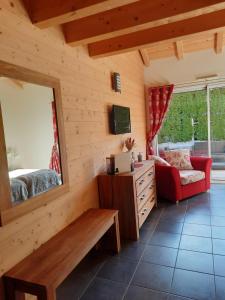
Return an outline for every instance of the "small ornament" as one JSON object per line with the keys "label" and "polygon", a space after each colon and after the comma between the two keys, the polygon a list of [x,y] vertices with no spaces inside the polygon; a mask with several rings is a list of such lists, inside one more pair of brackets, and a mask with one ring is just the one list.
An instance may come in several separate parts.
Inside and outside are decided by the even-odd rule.
{"label": "small ornament", "polygon": [[130,137],[129,139],[128,137],[125,141],[125,145],[128,151],[131,151],[133,148],[135,144],[135,139],[133,139]]}

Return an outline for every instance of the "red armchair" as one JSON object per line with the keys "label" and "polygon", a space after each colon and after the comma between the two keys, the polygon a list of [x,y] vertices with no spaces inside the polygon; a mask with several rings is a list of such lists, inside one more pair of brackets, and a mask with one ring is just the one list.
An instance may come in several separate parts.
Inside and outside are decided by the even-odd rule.
{"label": "red armchair", "polygon": [[155,166],[156,172],[156,178],[157,194],[159,198],[163,198],[169,200],[173,202],[177,202],[197,194],[203,192],[207,191],[210,187],[210,173],[212,162],[212,158],[202,157],[191,157],[191,162],[194,170],[199,170],[205,172],[205,179],[200,180],[196,182],[185,185],[181,185],[181,181],[179,171],[177,168],[171,166],[157,165]]}

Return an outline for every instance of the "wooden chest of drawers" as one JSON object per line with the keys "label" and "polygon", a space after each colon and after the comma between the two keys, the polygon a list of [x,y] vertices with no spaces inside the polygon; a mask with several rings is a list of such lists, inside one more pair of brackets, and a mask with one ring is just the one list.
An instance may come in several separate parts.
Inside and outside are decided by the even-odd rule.
{"label": "wooden chest of drawers", "polygon": [[111,208],[119,210],[119,214],[120,230],[122,238],[138,240],[139,236],[139,230],[152,209],[157,203],[155,183],[155,170],[153,161],[143,161],[141,167],[135,168],[134,172],[120,174],[113,176],[103,174],[98,176],[98,181],[100,205],[101,208]]}

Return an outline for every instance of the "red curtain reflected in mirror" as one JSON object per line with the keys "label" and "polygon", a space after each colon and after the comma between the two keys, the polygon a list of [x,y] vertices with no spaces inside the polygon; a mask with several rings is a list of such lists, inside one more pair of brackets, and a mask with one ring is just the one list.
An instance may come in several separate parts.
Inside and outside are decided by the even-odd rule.
{"label": "red curtain reflected in mirror", "polygon": [[51,156],[50,160],[49,169],[55,170],[58,174],[61,174],[60,158],[59,151],[59,142],[57,124],[57,119],[56,110],[55,101],[52,101],[52,111],[53,121],[54,139],[54,144],[53,144]]}

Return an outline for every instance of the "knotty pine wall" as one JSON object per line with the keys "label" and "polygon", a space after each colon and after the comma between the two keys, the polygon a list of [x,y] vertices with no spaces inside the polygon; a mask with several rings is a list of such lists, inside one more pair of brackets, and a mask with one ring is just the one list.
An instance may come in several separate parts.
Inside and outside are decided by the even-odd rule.
{"label": "knotty pine wall", "polygon": [[[136,140],[136,152],[141,151],[145,154],[145,116],[144,93],[143,64],[137,52],[96,60],[89,58],[85,47],[73,48],[65,45],[63,35],[60,28],[41,30],[32,25],[21,2],[17,0],[0,0],[0,60],[9,62],[59,78],[61,82],[66,139],[66,145],[68,156],[70,192],[46,206],[36,210],[0,229],[0,276],[62,229],[89,207],[98,207],[98,197],[96,175],[105,167],[105,157],[112,153],[118,153],[121,149],[121,144],[127,136],[123,135],[114,136],[109,133],[108,122],[108,107],[114,103],[131,107],[132,135]],[[114,93],[111,89],[111,83],[110,74],[113,70],[121,74],[122,94]],[[0,294],[0,299],[4,298]]]}

